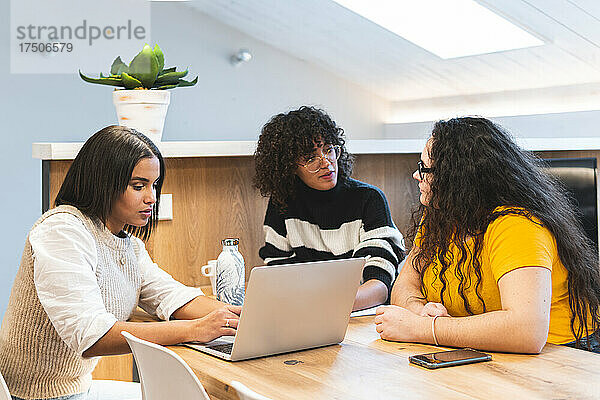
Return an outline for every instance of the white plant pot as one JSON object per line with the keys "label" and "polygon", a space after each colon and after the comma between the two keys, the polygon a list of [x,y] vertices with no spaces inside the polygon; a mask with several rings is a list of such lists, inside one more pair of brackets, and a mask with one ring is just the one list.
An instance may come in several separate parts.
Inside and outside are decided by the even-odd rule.
{"label": "white plant pot", "polygon": [[113,93],[113,102],[115,106],[119,125],[134,128],[150,138],[154,143],[159,143],[161,140],[164,123],[170,99],[170,91],[166,90],[115,90]]}

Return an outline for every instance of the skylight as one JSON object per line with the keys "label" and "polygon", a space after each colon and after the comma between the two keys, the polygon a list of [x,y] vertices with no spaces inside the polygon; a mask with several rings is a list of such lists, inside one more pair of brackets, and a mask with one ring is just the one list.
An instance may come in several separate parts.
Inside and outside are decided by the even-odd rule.
{"label": "skylight", "polygon": [[472,0],[334,0],[335,2],[444,59],[503,51],[542,45],[544,42],[483,6]]}

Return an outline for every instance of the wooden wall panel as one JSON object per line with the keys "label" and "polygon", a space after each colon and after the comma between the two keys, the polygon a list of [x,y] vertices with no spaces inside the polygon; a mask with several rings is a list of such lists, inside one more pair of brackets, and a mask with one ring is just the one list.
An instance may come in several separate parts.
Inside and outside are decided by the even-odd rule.
{"label": "wooden wall panel", "polygon": [[131,354],[126,354],[124,355],[106,356],[102,357],[92,374],[93,379],[104,380],[118,380],[131,382],[133,378],[133,358]]}
{"label": "wooden wall panel", "polygon": [[378,187],[384,192],[388,201],[393,220],[401,232],[405,235],[411,224],[411,215],[418,205],[419,191],[417,182],[411,177],[416,168],[419,154],[394,154],[376,155],[357,155],[353,178],[369,183]]}
{"label": "wooden wall panel", "polygon": [[[226,237],[240,237],[240,250],[245,259],[248,273],[252,266],[261,265],[257,250],[264,244],[262,225],[267,202],[251,185],[254,169],[252,157],[239,157],[189,158],[166,158],[167,172],[163,192],[173,194],[173,220],[159,222],[155,233],[146,245],[155,262],[179,280],[187,285],[201,286],[210,284],[208,278],[201,276],[200,267],[210,259],[216,258],[221,250],[220,240]],[[411,214],[417,205],[419,193],[418,186],[412,176],[419,158],[418,154],[357,155],[353,176],[357,179],[370,183],[382,189],[386,195],[394,221],[405,236],[411,222]],[[131,380],[131,356],[104,357],[94,373],[95,378]],[[50,169],[50,204],[52,204],[71,161],[52,161]],[[538,153],[544,158],[581,157],[599,157],[600,151],[560,151]]]}
{"label": "wooden wall panel", "polygon": [[[245,259],[248,273],[253,266],[261,265],[262,261],[258,256],[258,250],[264,243],[262,227],[267,201],[252,186],[254,167],[252,157],[216,157],[212,158],[166,158],[166,177],[162,192],[173,194],[173,221],[159,221],[156,231],[147,244],[148,251],[158,264],[183,283],[196,286],[210,285],[209,279],[200,274],[200,267],[209,260],[217,257],[221,250],[220,240],[226,237],[240,237],[240,250]],[[418,154],[390,154],[386,155],[357,155],[353,176],[357,179],[370,183],[382,189],[386,195],[396,225],[404,234],[410,223],[410,216],[418,201],[418,186],[412,177],[418,158]],[[51,177],[50,194],[52,203],[72,161],[53,161],[51,165]]]}
{"label": "wooden wall panel", "polygon": [[254,168],[251,157],[228,157],[226,158],[191,158],[167,159],[167,175],[162,192],[173,194],[173,221],[160,221],[156,233],[151,240],[152,253],[156,262],[170,272],[177,279],[189,285],[210,285],[209,279],[201,275],[199,268],[211,259],[216,259],[222,249],[221,240],[227,237],[238,237],[240,241],[240,251],[244,257],[248,272],[251,267],[262,264],[258,254],[258,249],[263,243],[262,225],[267,202],[251,185]]}
{"label": "wooden wall panel", "polygon": [[[147,244],[148,249],[154,260],[177,279],[189,285],[210,285],[209,280],[201,275],[200,268],[210,259],[215,259],[221,251],[220,240],[226,237],[240,237],[240,250],[245,259],[248,273],[251,267],[262,264],[257,251],[263,244],[262,226],[267,199],[261,197],[251,184],[254,170],[252,157],[246,157],[166,158],[167,173],[163,193],[173,193],[173,221],[160,221],[156,231]],[[386,195],[394,221],[404,235],[412,224],[411,215],[418,205],[419,189],[412,176],[419,158],[419,154],[356,155],[353,177],[372,184],[382,189]],[[51,179],[50,190],[52,203],[71,161],[53,161],[51,165]],[[554,151],[535,153],[544,158],[597,157],[600,166],[600,151]]]}
{"label": "wooden wall panel", "polygon": [[51,208],[54,207],[54,202],[57,194],[69,168],[73,161],[52,161],[50,164],[50,199],[49,203]]}

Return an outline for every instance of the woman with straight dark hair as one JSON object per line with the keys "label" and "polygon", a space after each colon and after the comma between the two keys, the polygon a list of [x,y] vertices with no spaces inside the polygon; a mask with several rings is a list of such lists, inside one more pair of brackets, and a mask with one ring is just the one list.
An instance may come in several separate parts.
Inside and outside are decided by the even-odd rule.
{"label": "woman with straight dark hair", "polygon": [[[133,398],[126,395],[130,389],[93,381],[91,373],[98,361],[97,356],[129,353],[129,347],[120,332],[124,330],[144,339],[165,345],[191,341],[207,342],[223,335],[234,335],[241,308],[224,304],[203,296],[201,290],[182,285],[152,262],[140,237],[145,240],[149,237],[157,221],[159,200],[165,172],[164,161],[158,149],[147,137],[132,129],[118,126],[110,126],[99,131],[87,140],[70,167],[55,201],[55,207],[42,215],[29,233],[0,332],[0,370],[14,399],[111,399],[142,398],[139,386],[135,387]],[[148,312],[168,322],[142,323],[126,322],[138,305]]]}
{"label": "woman with straight dark hair", "polygon": [[575,212],[576,206],[561,185],[542,170],[540,160],[519,148],[504,130],[487,119],[464,117],[436,123],[413,176],[419,182],[421,207],[416,216],[414,244],[393,289],[391,306],[381,307],[375,319],[376,328],[383,339],[519,353],[539,353],[546,343],[561,344],[600,352],[598,341],[600,318],[600,276],[597,250],[585,234]]}

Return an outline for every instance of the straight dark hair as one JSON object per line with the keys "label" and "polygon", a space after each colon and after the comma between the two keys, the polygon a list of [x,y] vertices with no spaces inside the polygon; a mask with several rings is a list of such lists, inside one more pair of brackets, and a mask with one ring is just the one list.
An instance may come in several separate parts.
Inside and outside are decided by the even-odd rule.
{"label": "straight dark hair", "polygon": [[79,209],[82,213],[91,218],[97,218],[105,224],[112,211],[114,204],[126,190],[135,167],[140,160],[155,157],[160,161],[160,175],[156,185],[156,202],[153,208],[152,214],[147,224],[140,227],[125,225],[125,231],[144,240],[148,239],[157,222],[160,196],[165,174],[164,160],[156,145],[147,137],[134,129],[121,126],[109,126],[97,132],[86,141],[74,160],[68,171],[55,200],[55,206],[64,205],[70,205]]}

